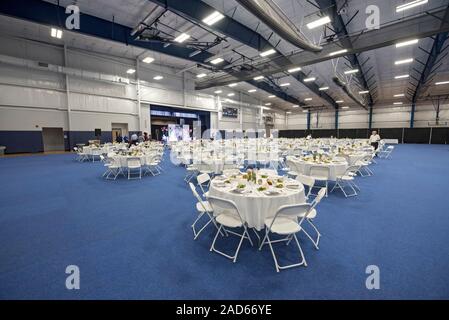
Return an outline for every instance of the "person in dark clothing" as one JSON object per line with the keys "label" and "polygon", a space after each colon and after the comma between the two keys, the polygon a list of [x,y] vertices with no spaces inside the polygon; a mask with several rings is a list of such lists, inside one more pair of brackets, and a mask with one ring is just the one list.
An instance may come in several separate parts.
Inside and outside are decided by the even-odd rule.
{"label": "person in dark clothing", "polygon": [[122,143],[123,141],[123,136],[122,138],[121,134],[118,134],[116,138],[116,142],[118,143]]}

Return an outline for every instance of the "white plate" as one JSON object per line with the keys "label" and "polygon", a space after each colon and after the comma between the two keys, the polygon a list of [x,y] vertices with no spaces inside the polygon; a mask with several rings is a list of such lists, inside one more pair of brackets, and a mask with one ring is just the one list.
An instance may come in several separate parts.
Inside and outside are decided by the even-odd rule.
{"label": "white plate", "polygon": [[299,185],[297,184],[287,184],[286,187],[290,189],[299,189]]}
{"label": "white plate", "polygon": [[280,194],[280,191],[278,190],[267,190],[263,192],[267,195],[276,195]]}

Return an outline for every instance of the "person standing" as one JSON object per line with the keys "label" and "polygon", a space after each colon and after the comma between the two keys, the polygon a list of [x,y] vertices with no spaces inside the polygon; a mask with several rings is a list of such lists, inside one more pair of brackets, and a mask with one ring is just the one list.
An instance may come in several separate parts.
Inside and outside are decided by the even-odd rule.
{"label": "person standing", "polygon": [[372,133],[369,139],[369,142],[376,152],[379,146],[379,142],[381,139],[380,135],[376,132],[378,131],[372,131]]}

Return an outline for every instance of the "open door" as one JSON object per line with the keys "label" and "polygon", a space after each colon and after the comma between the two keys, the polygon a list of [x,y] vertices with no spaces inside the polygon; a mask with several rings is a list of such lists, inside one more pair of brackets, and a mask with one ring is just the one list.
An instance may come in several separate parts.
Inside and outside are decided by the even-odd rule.
{"label": "open door", "polygon": [[64,138],[64,133],[63,128],[42,128],[42,136],[43,140],[44,152],[63,151],[65,151]]}

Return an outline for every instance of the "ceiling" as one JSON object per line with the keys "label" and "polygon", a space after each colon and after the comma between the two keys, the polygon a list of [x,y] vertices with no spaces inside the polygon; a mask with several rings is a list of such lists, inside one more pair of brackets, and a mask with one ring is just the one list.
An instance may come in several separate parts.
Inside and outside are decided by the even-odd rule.
{"label": "ceiling", "polygon": [[[410,79],[395,79],[395,76],[406,74],[416,75],[412,68],[423,69],[416,60],[426,62],[428,55],[425,51],[430,51],[434,42],[432,38],[420,39],[418,44],[400,48],[392,46],[361,53],[358,57],[359,61],[368,60],[363,68],[364,71],[370,68],[377,91],[376,106],[393,106],[393,102],[401,101],[405,104],[409,102],[407,98],[393,98],[395,94],[407,93],[407,88],[413,88],[409,83]],[[80,7],[81,12],[134,28],[150,14],[149,21],[163,13],[164,9],[159,7],[149,0],[80,0],[74,1],[60,0],[60,5],[64,6],[75,3]],[[197,63],[158,53],[154,53],[138,48],[86,36],[70,32],[63,40],[70,47],[134,59],[150,53],[156,58],[157,63],[183,69],[191,67],[190,71],[197,74],[208,73],[206,79],[221,74],[218,72],[212,75],[210,70],[197,66]],[[253,15],[233,0],[202,0],[217,10],[256,31],[270,41],[279,53],[286,55],[300,50],[279,37]],[[306,28],[305,24],[316,19],[319,12],[313,0],[274,0],[293,23],[313,42],[318,43],[322,40],[324,28],[320,27],[311,31]],[[348,69],[343,58],[323,62],[303,68],[304,72],[317,78],[316,83],[321,87],[325,86],[330,88],[326,92],[335,100],[344,100],[343,104],[355,109],[359,108],[332,80],[335,69],[341,73]],[[162,24],[157,26],[166,34],[174,37],[183,32],[187,33],[198,41],[214,42],[216,35],[167,10],[159,19]],[[411,0],[373,0],[368,4],[379,6],[381,25],[388,23],[432,9],[448,5],[447,0],[430,0],[427,4],[399,13],[395,13],[395,7]],[[289,87],[282,87],[283,91],[311,106],[324,106],[331,108],[330,104],[308,89],[305,85],[286,73],[272,75],[272,83],[278,85],[285,83],[290,83]],[[366,7],[365,1],[353,0],[336,0],[337,6],[344,21],[349,34],[354,34],[365,29]],[[1,32],[33,39],[44,39],[48,42],[60,43],[60,40],[54,40],[48,37],[48,28],[30,23],[16,20],[11,24],[11,18],[0,17],[0,26]],[[269,58],[259,58],[259,51],[219,34],[226,40],[208,51],[214,54],[224,54],[225,61],[238,63],[242,62],[242,56],[256,61]],[[270,94],[261,90],[249,93],[247,91],[256,88],[242,81],[235,88],[211,88],[203,91],[211,94],[218,89],[222,90],[224,94],[240,91],[257,99],[263,104],[270,103],[277,108],[294,111],[299,109],[292,109],[292,104],[277,98],[267,98]],[[431,82],[449,80],[449,55],[444,58],[436,76]],[[423,96],[449,94],[449,86],[432,86],[423,92]],[[415,59],[413,63],[395,67],[394,61],[410,57]],[[345,80],[352,84],[352,89],[358,95],[359,90],[349,75]],[[47,0],[47,2],[56,3],[56,1]],[[332,33],[327,29],[326,34]],[[313,100],[304,101],[308,98]]]}

